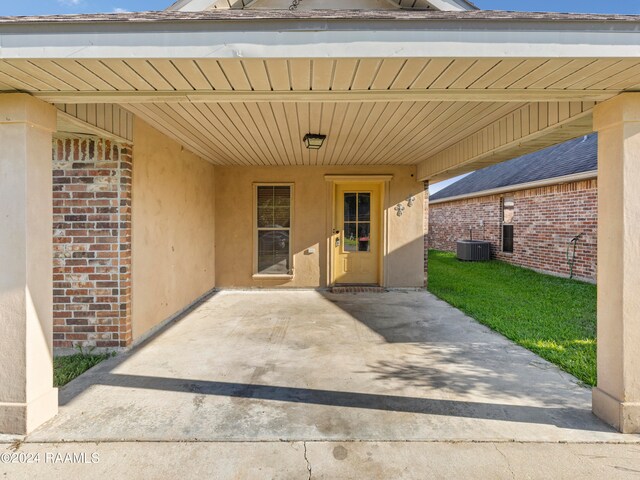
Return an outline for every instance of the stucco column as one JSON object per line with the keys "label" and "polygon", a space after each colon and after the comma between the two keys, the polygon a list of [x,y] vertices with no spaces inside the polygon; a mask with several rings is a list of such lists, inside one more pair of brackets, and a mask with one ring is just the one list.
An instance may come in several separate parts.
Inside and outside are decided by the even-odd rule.
{"label": "stucco column", "polygon": [[598,273],[598,296],[597,357],[598,385],[593,391],[593,413],[624,433],[640,433],[640,92],[620,95],[597,106],[594,111],[594,128],[598,133]]}
{"label": "stucco column", "polygon": [[0,217],[2,224],[0,231],[0,433],[23,434],[27,433],[57,413],[57,389],[53,389],[52,366],[52,176],[51,162],[52,154],[52,133],[56,128],[56,108],[25,94],[0,94]]}

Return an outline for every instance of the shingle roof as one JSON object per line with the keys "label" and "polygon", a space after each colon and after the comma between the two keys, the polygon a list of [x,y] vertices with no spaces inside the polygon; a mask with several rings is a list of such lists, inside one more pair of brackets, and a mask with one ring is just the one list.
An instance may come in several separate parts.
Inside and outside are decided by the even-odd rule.
{"label": "shingle roof", "polygon": [[430,196],[430,201],[440,200],[452,197],[457,197],[490,190],[575,174],[597,170],[597,134],[593,134],[582,137],[501,163],[479,170],[465,177]]}
{"label": "shingle roof", "polygon": [[640,22],[640,15],[594,14],[585,14],[538,12],[516,12],[481,10],[459,11],[390,10],[264,10],[219,9],[199,12],[159,11],[124,13],[110,13],[33,16],[10,16],[0,17],[0,24],[41,23],[66,23],[122,22],[137,23],[180,21],[212,21],[285,19],[336,20],[410,20],[471,21],[499,21],[504,20],[543,21],[600,22],[610,21],[617,22]]}

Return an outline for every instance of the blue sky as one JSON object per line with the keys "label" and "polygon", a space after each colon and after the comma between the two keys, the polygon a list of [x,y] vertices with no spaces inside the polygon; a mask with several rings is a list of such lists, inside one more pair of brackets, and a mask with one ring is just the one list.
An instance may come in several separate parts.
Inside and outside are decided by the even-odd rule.
{"label": "blue sky", "polygon": [[[112,12],[119,9],[132,11],[153,10],[162,10],[172,3],[172,0],[16,0],[0,0],[0,15],[23,15],[73,13]],[[640,14],[640,0],[475,0],[476,5],[484,9],[520,10],[529,11],[553,11],[599,13],[619,13]]]}

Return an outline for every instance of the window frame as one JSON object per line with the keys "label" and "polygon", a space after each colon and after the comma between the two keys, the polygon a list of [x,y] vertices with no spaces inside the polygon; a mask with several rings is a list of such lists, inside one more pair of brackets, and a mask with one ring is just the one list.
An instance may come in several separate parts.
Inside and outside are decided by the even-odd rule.
{"label": "window frame", "polygon": [[[514,248],[515,230],[514,224],[515,208],[515,196],[511,195],[506,195],[501,198],[501,213],[501,253],[511,254],[514,252]],[[511,222],[506,223],[505,218],[505,205],[508,198],[512,204],[513,213]],[[505,226],[511,226],[511,249],[506,251],[505,243]]]}
{"label": "window frame", "polygon": [[[293,250],[294,251],[293,231],[294,225],[294,182],[253,182],[253,205],[252,209],[253,213],[252,217],[253,227],[253,240],[252,244],[253,254],[253,259],[252,278],[257,279],[292,279],[294,276]],[[258,191],[259,187],[284,187],[282,186],[290,187],[289,214],[289,227],[277,228],[272,228],[258,227]],[[289,253],[288,257],[289,267],[288,273],[259,273],[258,251],[259,243],[258,237],[260,231],[287,231],[289,234]]]}

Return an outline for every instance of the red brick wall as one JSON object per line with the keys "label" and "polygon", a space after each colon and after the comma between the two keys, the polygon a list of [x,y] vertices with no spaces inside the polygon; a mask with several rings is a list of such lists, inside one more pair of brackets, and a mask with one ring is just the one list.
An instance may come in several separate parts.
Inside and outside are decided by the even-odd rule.
{"label": "red brick wall", "polygon": [[54,348],[73,348],[79,345],[110,349],[128,346],[132,341],[131,328],[131,188],[132,146],[116,144],[104,139],[55,138],[53,143],[54,269],[53,273],[54,333]]}
{"label": "red brick wall", "polygon": [[429,242],[430,248],[455,252],[457,239],[469,237],[469,229],[473,229],[473,238],[492,242],[492,256],[513,264],[562,275],[569,275],[569,267],[566,260],[567,243],[576,235],[585,232],[577,245],[574,275],[579,278],[596,280],[597,234],[597,180],[594,179],[513,192],[505,195],[514,197],[514,253],[501,252],[501,195],[488,196],[435,204],[430,204],[429,227]]}

